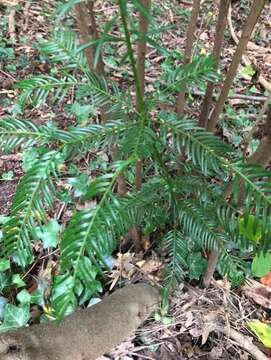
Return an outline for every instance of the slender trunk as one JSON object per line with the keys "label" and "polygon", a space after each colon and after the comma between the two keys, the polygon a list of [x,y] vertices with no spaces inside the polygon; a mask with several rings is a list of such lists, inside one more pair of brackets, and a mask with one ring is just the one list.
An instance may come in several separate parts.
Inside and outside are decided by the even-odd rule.
{"label": "slender trunk", "polygon": [[[94,0],[90,0],[86,3],[80,3],[75,5],[75,15],[79,32],[79,38],[82,45],[86,44],[94,40],[99,40],[99,35],[95,16],[94,9]],[[98,48],[94,45],[84,48],[84,52],[87,60],[88,66],[90,71],[95,72],[97,75],[104,76],[104,64],[101,51],[96,65],[94,64],[95,54]],[[104,123],[108,120],[108,106],[103,106],[100,111],[101,111],[101,122]]]}
{"label": "slender trunk", "polygon": [[[139,79],[141,95],[144,101],[145,87],[145,67],[146,53],[147,47],[145,37],[147,33],[148,29],[149,23],[148,19],[142,14],[140,14],[139,32],[141,37],[138,43],[137,52],[137,71]],[[136,165],[136,171],[135,182],[137,191],[141,189],[142,179],[142,162],[143,161],[139,160]],[[142,0],[141,2],[144,7],[149,11],[151,6],[151,0]],[[145,109],[141,109],[141,105],[138,96],[137,98],[136,105],[136,109],[138,113],[143,113],[141,112]]]}
{"label": "slender trunk", "polygon": [[[94,0],[89,0],[87,4],[86,4],[88,11],[90,20],[90,24],[89,28],[90,32],[90,35],[93,40],[95,40],[99,39],[99,35],[96,20],[94,10]],[[104,64],[103,60],[102,53],[100,53],[97,64],[97,68],[95,69],[98,75],[104,75]],[[94,47],[94,48],[96,52],[96,47]]]}
{"label": "slender trunk", "polygon": [[[79,36],[80,42],[82,45],[87,43],[93,40],[90,35],[88,21],[89,23],[89,17],[88,17],[86,5],[82,3],[80,3],[75,5],[75,16],[77,24],[79,31]],[[94,52],[94,48],[92,47],[88,47],[84,49],[84,52],[87,60],[89,69],[93,71]]]}
{"label": "slender trunk", "polygon": [[235,77],[243,55],[245,51],[250,38],[251,34],[260,15],[266,3],[266,0],[254,0],[251,9],[250,13],[246,20],[245,25],[244,23],[242,34],[235,52],[229,69],[224,83],[221,90],[221,93],[210,119],[208,122],[207,129],[210,131],[214,131],[220,115],[223,110],[226,101],[228,96],[229,91]]}
{"label": "slender trunk", "polygon": [[[227,14],[230,2],[230,0],[220,0],[219,12],[216,27],[216,32],[213,51],[213,56],[216,60],[216,66],[218,67],[222,47],[224,38],[224,33],[227,21]],[[211,106],[214,88],[214,82],[208,82],[204,100],[202,105],[201,112],[199,119],[199,126],[206,128],[207,126],[208,119]]]}
{"label": "slender trunk", "polygon": [[208,263],[206,271],[203,277],[203,286],[207,288],[210,284],[213,278],[213,275],[215,271],[217,263],[219,259],[219,252],[214,250],[209,254],[208,261]]}
{"label": "slender trunk", "polygon": [[[146,42],[145,37],[147,33],[149,25],[148,19],[140,12],[139,27],[140,38],[139,40],[137,50],[137,71],[139,83],[141,98],[137,96],[136,103],[136,109],[138,113],[142,115],[143,110],[144,111],[145,80],[145,65],[147,45]],[[142,184],[142,174],[143,164],[142,160],[138,160],[136,164],[135,179],[135,186],[137,191],[140,191]],[[133,241],[136,251],[139,251],[142,247],[141,235],[141,230],[133,227],[130,231],[130,235]],[[147,10],[149,13],[151,6],[151,0],[142,0],[141,3]],[[143,101],[143,108],[142,105],[142,99]]]}
{"label": "slender trunk", "polygon": [[[194,38],[195,33],[196,29],[197,21],[200,9],[200,5],[201,1],[199,0],[194,0],[193,2],[193,6],[190,21],[187,30],[186,37],[186,41],[184,55],[184,65],[185,65],[191,62],[192,53]],[[177,103],[177,112],[178,116],[182,117],[184,115],[185,101],[185,84],[184,87],[182,91],[178,94]]]}
{"label": "slender trunk", "polygon": [[[77,25],[79,30],[79,34],[80,42],[82,45],[90,42],[99,38],[95,16],[94,11],[94,1],[90,0],[87,4],[81,3],[75,5],[75,14]],[[100,54],[97,65],[96,69],[94,69],[94,59],[96,50],[96,46],[90,46],[86,48],[85,47],[84,51],[88,64],[90,70],[95,72],[99,75],[104,75],[104,66],[101,53]]]}

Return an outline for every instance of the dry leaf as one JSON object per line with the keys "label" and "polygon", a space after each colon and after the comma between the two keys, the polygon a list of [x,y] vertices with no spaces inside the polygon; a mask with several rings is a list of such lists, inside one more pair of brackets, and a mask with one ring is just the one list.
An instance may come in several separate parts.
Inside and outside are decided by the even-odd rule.
{"label": "dry leaf", "polygon": [[271,288],[264,285],[254,280],[250,280],[250,281],[246,283],[246,285],[242,288],[246,296],[252,299],[256,303],[267,309],[271,309]]}
{"label": "dry leaf", "polygon": [[261,284],[265,285],[266,286],[271,288],[271,272],[268,273],[268,274],[262,277],[261,278],[260,280]]}
{"label": "dry leaf", "polygon": [[143,260],[136,263],[137,266],[146,274],[150,274],[159,270],[162,265],[162,262],[158,260],[154,260],[150,259],[152,260],[146,260],[148,261]]}

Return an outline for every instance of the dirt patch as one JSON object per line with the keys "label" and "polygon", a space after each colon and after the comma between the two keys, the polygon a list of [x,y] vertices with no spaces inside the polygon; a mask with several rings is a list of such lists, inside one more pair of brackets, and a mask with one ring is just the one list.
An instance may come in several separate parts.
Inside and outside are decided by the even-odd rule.
{"label": "dirt patch", "polygon": [[[14,194],[15,194],[17,185],[20,179],[23,174],[23,171],[21,165],[21,158],[19,154],[11,155],[4,155],[0,156],[0,215],[7,215],[9,212]],[[9,172],[11,172],[12,179],[6,181],[4,175]]]}

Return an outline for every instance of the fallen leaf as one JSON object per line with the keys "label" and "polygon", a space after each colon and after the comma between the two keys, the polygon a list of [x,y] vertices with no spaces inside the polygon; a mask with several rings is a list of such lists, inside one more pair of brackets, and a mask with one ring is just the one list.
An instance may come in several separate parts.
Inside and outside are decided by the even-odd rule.
{"label": "fallen leaf", "polygon": [[252,280],[246,282],[246,284],[242,289],[247,297],[251,298],[254,302],[267,309],[271,309],[271,288],[264,285],[256,281]]}
{"label": "fallen leaf", "polygon": [[270,271],[267,275],[263,276],[260,280],[261,284],[265,285],[266,286],[271,288],[271,273]]}
{"label": "fallen leaf", "polygon": [[247,322],[248,327],[255,333],[257,337],[267,348],[271,348],[271,326],[258,320],[255,320]]}
{"label": "fallen leaf", "polygon": [[162,265],[162,262],[158,260],[153,260],[151,259],[146,261],[144,260],[140,261],[135,264],[146,274],[149,274],[158,271]]}

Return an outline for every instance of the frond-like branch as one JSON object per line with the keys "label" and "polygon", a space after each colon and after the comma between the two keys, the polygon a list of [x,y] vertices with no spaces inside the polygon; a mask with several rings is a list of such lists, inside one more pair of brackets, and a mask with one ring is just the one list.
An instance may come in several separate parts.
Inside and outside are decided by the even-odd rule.
{"label": "frond-like branch", "polygon": [[33,227],[46,223],[47,221],[46,211],[53,208],[53,204],[55,192],[55,187],[53,181],[53,177],[57,176],[58,166],[62,160],[60,156],[57,152],[53,151],[46,154],[36,162],[26,175],[22,178],[18,186],[11,210],[10,220],[3,225],[3,246],[2,255],[7,256],[11,256],[19,265],[24,267],[31,262],[32,254]]}
{"label": "frond-like branch", "polygon": [[228,178],[233,177],[233,184],[232,188],[235,199],[240,203],[245,220],[246,221],[252,213],[256,213],[255,220],[255,230],[257,227],[257,221],[261,220],[262,224],[261,229],[263,246],[267,248],[271,241],[271,208],[270,185],[271,172],[257,165],[249,165],[234,161],[229,161],[229,156],[232,152],[231,147],[212,134],[204,130],[191,121],[183,119],[179,119],[173,114],[170,115],[165,113],[160,115],[159,123],[164,127],[168,128],[168,131],[173,135],[175,143],[179,151],[184,151],[187,155],[194,165],[198,166],[205,175],[209,174],[213,172],[220,177]]}
{"label": "frond-like branch", "polygon": [[65,295],[61,294],[61,298],[56,299],[56,306],[55,310],[58,316],[62,317],[74,296],[74,288],[76,280],[80,280],[85,287],[89,286],[90,279],[92,278],[92,267],[85,264],[86,260],[90,264],[94,265],[99,269],[105,265],[105,257],[111,254],[116,245],[116,240],[128,230],[130,222],[129,215],[121,201],[114,196],[112,189],[120,173],[130,165],[136,159],[129,159],[118,164],[118,168],[115,174],[97,179],[89,188],[87,192],[87,197],[100,194],[101,198],[99,202],[95,207],[78,212],[74,215],[65,231],[60,245],[61,255],[61,268],[63,273],[69,272],[73,282],[73,287]]}
{"label": "frond-like branch", "polygon": [[167,266],[166,273],[165,282],[168,288],[173,288],[178,282],[184,278],[185,274],[185,269],[187,266],[186,258],[188,254],[187,241],[183,233],[175,229],[170,231],[165,235],[163,240],[165,248],[168,251],[169,263]]}
{"label": "frond-like branch", "polygon": [[23,145],[25,147],[33,146],[43,136],[39,128],[31,122],[29,121],[18,120],[10,118],[5,118],[0,120],[0,150],[6,153],[8,153],[12,151],[16,148]]}

